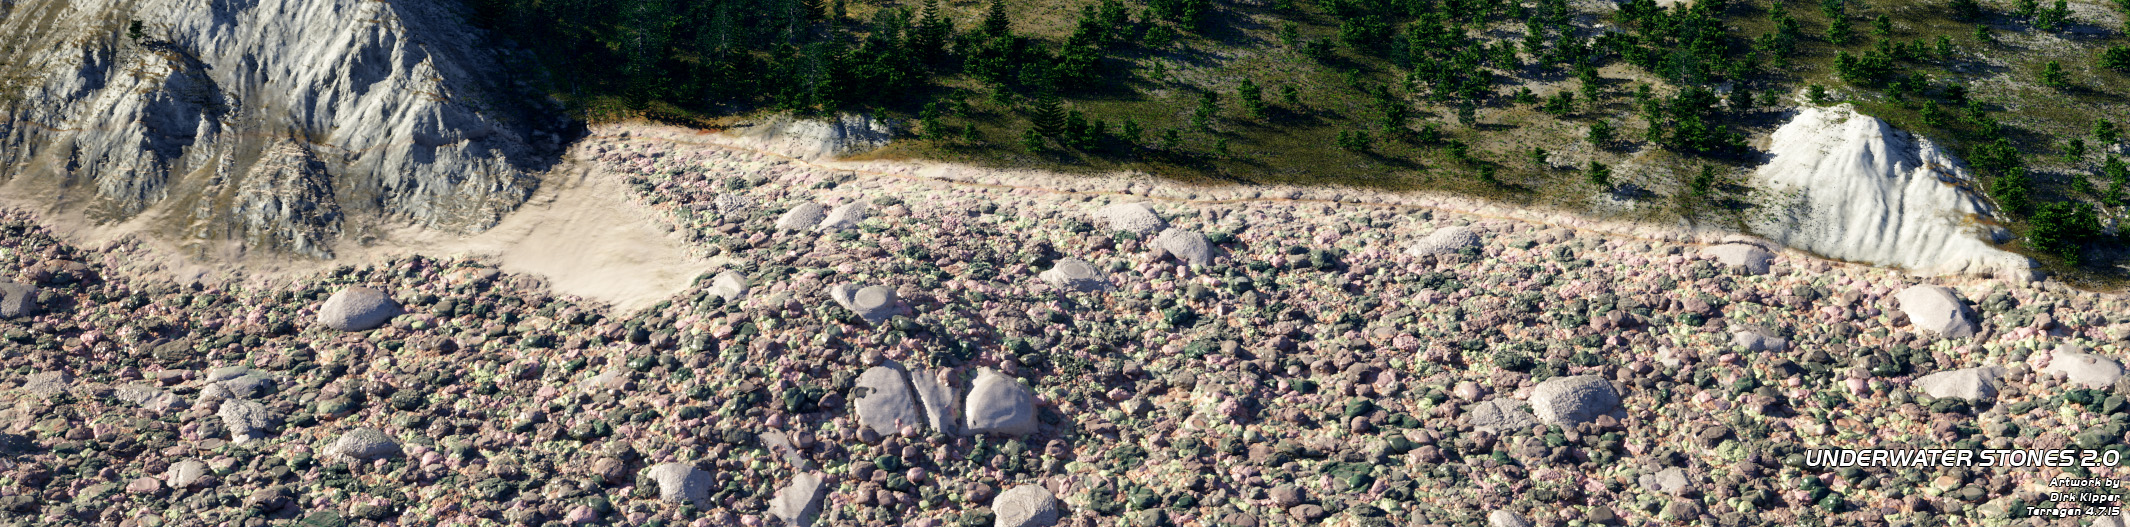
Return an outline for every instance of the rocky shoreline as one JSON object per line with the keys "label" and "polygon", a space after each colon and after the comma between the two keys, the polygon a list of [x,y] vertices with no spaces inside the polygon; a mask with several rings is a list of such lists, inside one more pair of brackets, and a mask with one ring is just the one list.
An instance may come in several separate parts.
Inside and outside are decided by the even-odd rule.
{"label": "rocky shoreline", "polygon": [[577,149],[696,250],[733,262],[664,303],[622,314],[471,257],[405,256],[274,284],[177,285],[123,271],[124,254],[72,248],[23,212],[0,218],[0,271],[25,286],[0,286],[0,522],[21,525],[919,525],[1487,525],[2048,524],[2006,517],[2042,503],[2054,478],[2116,476],[2115,469],[1818,469],[1802,464],[1810,448],[2096,448],[2122,444],[2130,409],[2118,362],[2130,333],[2123,297],[2038,283],[1932,278],[1811,258],[1744,239],[1464,205],[1453,200],[1335,190],[1196,190],[1132,178],[1079,179],[884,162],[806,162],[749,149],[744,139],[638,126],[601,130]]}

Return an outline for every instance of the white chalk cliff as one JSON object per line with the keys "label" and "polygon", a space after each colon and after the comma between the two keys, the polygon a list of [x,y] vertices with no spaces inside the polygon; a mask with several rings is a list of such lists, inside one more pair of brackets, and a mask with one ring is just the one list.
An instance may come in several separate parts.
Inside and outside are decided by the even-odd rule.
{"label": "white chalk cliff", "polygon": [[1755,233],[1788,246],[1835,259],[1903,268],[1924,275],[1971,274],[2018,278],[2031,277],[2032,260],[1997,248],[1984,238],[2003,235],[1994,208],[1972,188],[1976,183],[1961,162],[1925,138],[1895,128],[1884,121],[1857,113],[1848,104],[1825,108],[1805,107],[1772,135],[1769,149],[1774,158],[1757,170],[1754,183],[1774,198],[1750,226]]}
{"label": "white chalk cliff", "polygon": [[[565,123],[552,117],[553,104],[527,88],[526,68],[501,68],[508,56],[467,23],[460,4],[438,0],[108,0],[104,1],[0,0],[0,106],[0,175],[16,198],[81,211],[100,223],[148,218],[159,232],[186,240],[237,240],[245,246],[324,257],[356,216],[460,232],[483,230],[526,199],[539,182],[533,174],[555,160]],[[133,20],[142,26],[138,36],[128,30]]]}

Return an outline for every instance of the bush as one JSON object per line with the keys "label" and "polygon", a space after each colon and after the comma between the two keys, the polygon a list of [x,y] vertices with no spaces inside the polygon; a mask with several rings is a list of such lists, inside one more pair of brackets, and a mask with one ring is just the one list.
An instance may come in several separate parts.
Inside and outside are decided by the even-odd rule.
{"label": "bush", "polygon": [[2045,204],[2030,220],[2031,230],[2029,234],[2030,246],[2037,251],[2057,256],[2074,266],[2078,263],[2080,250],[2083,242],[2100,235],[2101,228],[2091,203],[2062,201]]}
{"label": "bush", "polygon": [[2130,73],[2130,46],[2117,45],[2107,48],[2101,55],[2100,63],[2101,67],[2123,72]]}

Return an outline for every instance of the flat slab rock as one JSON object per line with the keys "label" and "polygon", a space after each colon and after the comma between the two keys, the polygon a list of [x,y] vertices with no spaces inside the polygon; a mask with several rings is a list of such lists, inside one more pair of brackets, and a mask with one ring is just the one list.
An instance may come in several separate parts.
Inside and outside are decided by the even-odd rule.
{"label": "flat slab rock", "polygon": [[910,374],[912,385],[922,404],[927,421],[932,428],[950,435],[959,434],[959,424],[956,416],[960,415],[960,391],[951,370],[918,370]]}
{"label": "flat slab rock", "polygon": [[2002,383],[2001,379],[2006,373],[2005,367],[1993,365],[1932,373],[1918,378],[1911,382],[1915,390],[1937,398],[1955,397],[1972,401],[1977,401],[1994,399]]}
{"label": "flat slab rock", "polygon": [[266,406],[258,402],[231,399],[223,401],[217,413],[232,436],[232,442],[239,444],[264,437],[269,430],[278,425],[277,420],[269,411]]}
{"label": "flat slab rock", "polygon": [[856,228],[864,219],[868,210],[865,202],[853,202],[839,206],[828,213],[818,226],[817,229],[824,232],[830,232]]}
{"label": "flat slab rock", "polygon": [[1690,481],[1683,469],[1676,467],[1671,467],[1659,471],[1653,474],[1645,474],[1638,478],[1638,482],[1644,489],[1679,496],[1685,494],[1690,488]]}
{"label": "flat slab rock", "polygon": [[1113,231],[1126,231],[1141,235],[1151,234],[1167,227],[1167,223],[1144,203],[1124,203],[1111,205],[1098,210],[1092,215],[1103,227]]}
{"label": "flat slab rock", "polygon": [[1473,404],[1465,410],[1465,419],[1474,429],[1498,432],[1520,430],[1528,430],[1538,423],[1537,419],[1526,410],[1523,402],[1508,398],[1497,398]]}
{"label": "flat slab rock", "polygon": [[994,498],[991,507],[995,516],[994,527],[1049,527],[1057,523],[1060,513],[1054,495],[1047,489],[1038,485],[1020,485],[1004,491]]}
{"label": "flat slab rock", "polygon": [[1413,256],[1445,254],[1456,253],[1467,248],[1477,248],[1482,241],[1475,230],[1462,226],[1453,226],[1438,229],[1410,245],[1407,252]]}
{"label": "flat slab rock", "polygon": [[1532,527],[1531,523],[1521,515],[1509,510],[1495,510],[1488,515],[1488,523],[1489,527]]}
{"label": "flat slab rock", "polygon": [[349,430],[330,446],[327,452],[337,458],[367,461],[396,456],[401,453],[401,447],[393,438],[381,431],[374,428],[363,427]]}
{"label": "flat slab rock", "polygon": [[712,505],[710,498],[710,490],[714,483],[714,479],[711,474],[687,463],[666,463],[646,469],[646,474],[659,485],[661,500],[673,503],[690,502],[700,509],[709,509]]}
{"label": "flat slab rock", "polygon": [[1107,291],[1113,288],[1106,275],[1087,262],[1076,259],[1061,259],[1056,261],[1051,269],[1039,273],[1039,278],[1057,289],[1072,292],[1094,292]]}
{"label": "flat slab rock", "polygon": [[900,365],[890,363],[870,368],[861,374],[853,391],[864,393],[854,397],[859,420],[861,424],[882,435],[898,434],[902,426],[923,426],[927,421],[920,411],[918,398]]}
{"label": "flat slab rock", "polygon": [[1598,375],[1580,375],[1550,379],[1537,385],[1530,396],[1530,404],[1534,414],[1542,423],[1568,425],[1592,421],[1598,417],[1618,410],[1620,399],[1611,382]]}
{"label": "flat slab rock", "polygon": [[382,291],[367,287],[355,286],[344,289],[327,299],[318,309],[317,320],[320,325],[339,331],[364,331],[382,326],[392,318],[401,314],[401,307]]}
{"label": "flat slab rock", "polygon": [[1916,285],[1902,290],[1895,295],[1901,309],[1916,328],[1929,331],[1939,336],[1949,338],[1965,338],[1974,336],[1978,328],[1975,315],[1969,311],[1952,290],[1941,286],[1927,285]]}
{"label": "flat slab rock", "polygon": [[861,287],[856,284],[843,284],[829,289],[830,296],[841,305],[852,311],[869,324],[878,326],[897,315],[908,314],[908,309],[900,301],[893,289],[878,285]]}
{"label": "flat slab rock", "polygon": [[997,434],[1015,436],[1027,435],[1036,431],[1038,426],[1032,393],[1017,380],[985,367],[979,373],[973,383],[965,406],[967,431],[973,434]]}
{"label": "flat slab rock", "polygon": [[14,283],[9,281],[0,281],[0,319],[9,319],[38,314],[38,306],[35,301],[38,291],[36,285]]}
{"label": "flat slab rock", "polygon": [[1768,334],[1757,329],[1747,328],[1743,328],[1733,331],[1733,344],[1750,352],[1781,351],[1787,348],[1787,343],[1786,339]]}
{"label": "flat slab rock", "polygon": [[777,491],[770,507],[771,513],[793,527],[810,527],[819,514],[824,490],[823,478],[816,472],[803,472],[794,476],[792,482]]}
{"label": "flat slab rock", "polygon": [[1760,246],[1738,243],[1731,243],[1706,247],[1699,254],[1713,259],[1726,266],[1743,271],[1748,274],[1758,275],[1767,273],[1775,255]]}
{"label": "flat slab rock", "polygon": [[2069,381],[2088,388],[2104,388],[2112,385],[2123,376],[2123,368],[2118,361],[2108,357],[2092,354],[2080,347],[2072,346],[2061,346],[2053,352],[2047,365],[2041,369],[2042,373],[2050,375],[2062,375]]}

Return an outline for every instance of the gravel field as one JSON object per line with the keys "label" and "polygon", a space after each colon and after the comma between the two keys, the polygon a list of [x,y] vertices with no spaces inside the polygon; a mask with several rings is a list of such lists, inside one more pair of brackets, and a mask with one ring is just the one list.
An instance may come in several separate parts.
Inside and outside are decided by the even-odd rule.
{"label": "gravel field", "polygon": [[1822,468],[1806,466],[1807,448],[2122,448],[2130,423],[2119,361],[2130,333],[2124,297],[2037,283],[1917,277],[1699,234],[1492,209],[1438,199],[1332,190],[1174,188],[1141,178],[1075,179],[884,162],[811,164],[657,127],[604,128],[576,149],[702,256],[726,262],[668,301],[623,314],[472,257],[408,256],[271,283],[180,285],[140,272],[132,246],[70,247],[24,212],[0,213],[0,404],[0,525],[838,525],[880,526],[1677,525],[2063,525],[2069,520],[2022,518],[2066,477],[2120,477],[2116,468]]}

